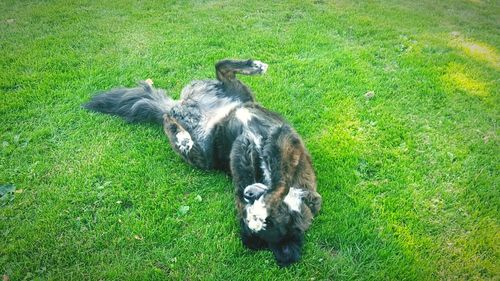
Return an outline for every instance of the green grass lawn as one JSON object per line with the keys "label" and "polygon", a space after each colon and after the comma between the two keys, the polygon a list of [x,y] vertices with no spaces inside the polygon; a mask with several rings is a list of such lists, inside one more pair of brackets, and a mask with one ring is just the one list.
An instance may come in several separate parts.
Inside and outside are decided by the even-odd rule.
{"label": "green grass lawn", "polygon": [[[251,280],[498,280],[500,275],[500,200],[499,179],[500,2],[490,0],[450,1],[152,1],[0,1],[0,195],[0,274],[6,280]],[[251,252],[241,247],[230,178],[221,173],[200,171],[188,165],[175,155],[158,125],[131,125],[115,117],[89,113],[80,108],[95,92],[117,86],[131,86],[148,77],[175,97],[189,80],[214,77],[214,63],[221,58],[254,58],[270,64],[266,76],[241,78],[255,91],[258,102],[286,117],[303,137],[313,158],[324,207],[307,233],[302,262],[285,269],[278,269],[271,252]]]}

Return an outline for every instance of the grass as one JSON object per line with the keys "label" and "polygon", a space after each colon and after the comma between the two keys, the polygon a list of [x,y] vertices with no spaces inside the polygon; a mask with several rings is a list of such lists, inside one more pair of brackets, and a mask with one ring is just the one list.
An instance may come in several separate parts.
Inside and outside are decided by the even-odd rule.
{"label": "grass", "polygon": [[[0,273],[11,280],[245,280],[249,279],[272,280],[498,280],[500,275],[499,174],[499,73],[500,66],[499,3],[487,0],[463,1],[275,1],[20,1],[0,1],[0,185],[5,192],[8,183],[15,185],[0,200]],[[182,87],[194,78],[214,78],[213,63],[225,57],[260,59],[271,66],[264,77],[242,77],[263,105],[284,115],[301,133],[313,157],[324,207],[307,234],[302,262],[284,270],[277,267],[270,252],[249,252],[240,245],[229,177],[220,173],[199,171],[185,164],[174,154],[160,128],[152,125],[131,125],[113,117],[86,112],[79,107],[97,91],[120,85],[129,86],[149,77],[177,98]],[[375,96],[364,97],[371,90]]]}

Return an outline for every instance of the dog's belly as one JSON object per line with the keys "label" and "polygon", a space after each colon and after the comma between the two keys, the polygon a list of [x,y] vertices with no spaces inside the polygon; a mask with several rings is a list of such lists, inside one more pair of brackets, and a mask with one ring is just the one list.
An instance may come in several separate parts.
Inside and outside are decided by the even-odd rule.
{"label": "dog's belly", "polygon": [[181,102],[179,106],[180,110],[187,111],[183,114],[191,120],[195,120],[195,123],[188,125],[190,133],[194,134],[197,139],[202,141],[211,135],[216,125],[231,112],[236,108],[242,105],[242,101],[234,96],[228,96],[225,92],[223,85],[219,81],[213,80],[202,80],[200,81],[194,81],[183,89],[181,95]]}

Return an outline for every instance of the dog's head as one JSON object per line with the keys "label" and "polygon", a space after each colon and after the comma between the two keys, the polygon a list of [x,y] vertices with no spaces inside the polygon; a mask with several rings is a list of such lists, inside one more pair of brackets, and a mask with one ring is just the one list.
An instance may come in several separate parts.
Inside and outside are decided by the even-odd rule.
{"label": "dog's head", "polygon": [[286,266],[300,259],[302,245],[305,231],[307,230],[311,223],[313,215],[310,209],[306,203],[307,199],[311,197],[311,192],[298,188],[289,188],[287,193],[282,200],[276,200],[274,193],[267,190],[261,183],[248,186],[245,190],[245,197],[248,201],[243,210],[242,225],[242,235],[244,243],[251,248],[268,248],[273,252],[277,261],[280,266]]}
{"label": "dog's head", "polygon": [[321,202],[321,198],[315,190],[315,177],[310,162],[310,158],[297,134],[289,126],[284,126],[272,134],[264,150],[263,157],[267,167],[271,167],[271,178],[270,187],[258,182],[248,186],[243,191],[242,230],[243,243],[251,249],[269,248],[274,254],[279,266],[286,266],[300,259],[302,245],[305,232],[310,225],[314,214],[318,212]]}

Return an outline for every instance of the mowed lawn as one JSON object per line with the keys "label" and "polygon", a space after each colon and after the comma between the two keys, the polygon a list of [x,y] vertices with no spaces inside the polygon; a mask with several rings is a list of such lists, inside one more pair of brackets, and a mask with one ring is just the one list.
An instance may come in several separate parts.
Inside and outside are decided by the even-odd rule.
{"label": "mowed lawn", "polygon": [[[4,280],[494,280],[500,279],[499,172],[500,2],[487,0],[453,1],[148,1],[0,1],[0,274]],[[252,252],[241,246],[230,178],[223,173],[199,171],[183,162],[171,149],[161,127],[150,124],[129,124],[115,117],[86,112],[79,107],[96,92],[118,86],[134,86],[138,81],[150,78],[177,99],[183,86],[193,79],[214,78],[214,62],[224,58],[253,58],[269,63],[269,72],[260,77],[240,77],[255,91],[258,102],[288,119],[302,136],[312,156],[324,202],[322,210],[307,233],[302,262],[280,270],[270,251]]]}

